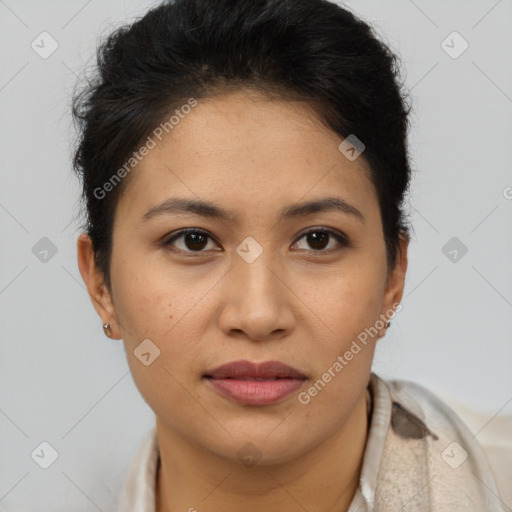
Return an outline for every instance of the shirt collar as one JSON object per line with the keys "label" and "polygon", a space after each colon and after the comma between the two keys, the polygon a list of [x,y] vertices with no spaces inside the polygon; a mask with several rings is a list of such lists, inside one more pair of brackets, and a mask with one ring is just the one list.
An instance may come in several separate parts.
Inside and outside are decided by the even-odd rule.
{"label": "shirt collar", "polygon": [[387,434],[390,423],[392,409],[390,392],[385,382],[373,372],[371,372],[368,388],[372,399],[372,409],[371,420],[361,470],[359,487],[362,494],[368,510],[373,510],[375,494],[377,485],[377,479]]}

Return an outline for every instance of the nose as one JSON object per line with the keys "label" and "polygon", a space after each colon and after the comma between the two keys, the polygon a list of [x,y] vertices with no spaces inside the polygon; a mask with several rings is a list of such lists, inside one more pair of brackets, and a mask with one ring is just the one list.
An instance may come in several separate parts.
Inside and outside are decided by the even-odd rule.
{"label": "nose", "polygon": [[237,337],[257,341],[282,338],[290,334],[295,324],[295,318],[293,305],[297,300],[290,289],[285,272],[280,264],[270,261],[264,251],[254,262],[248,263],[241,258],[236,257],[231,270],[224,281],[226,299],[222,306],[222,310],[219,319],[220,328],[227,337]]}

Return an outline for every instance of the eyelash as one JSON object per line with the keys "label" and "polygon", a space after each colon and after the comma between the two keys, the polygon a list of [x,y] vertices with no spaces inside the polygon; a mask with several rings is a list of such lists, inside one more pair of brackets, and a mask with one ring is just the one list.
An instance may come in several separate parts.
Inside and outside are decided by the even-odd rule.
{"label": "eyelash", "polygon": [[[311,250],[310,252],[317,254],[329,254],[334,251],[338,250],[349,245],[348,239],[342,234],[327,228],[313,228],[301,234],[294,244],[294,245],[303,238],[312,233],[319,233],[328,235],[333,238],[339,243],[341,244],[341,247],[328,249]],[[208,233],[200,229],[193,228],[189,228],[180,231],[172,236],[172,237],[164,241],[162,245],[168,249],[183,253],[189,256],[193,257],[207,251],[202,250],[196,251],[177,249],[172,247],[172,242],[189,234],[199,234],[211,239],[214,240]]]}

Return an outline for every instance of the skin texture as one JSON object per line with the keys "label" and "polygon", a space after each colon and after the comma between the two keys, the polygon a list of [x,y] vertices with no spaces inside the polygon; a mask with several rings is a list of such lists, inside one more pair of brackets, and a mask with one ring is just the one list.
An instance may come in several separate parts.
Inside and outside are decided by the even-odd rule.
{"label": "skin texture", "polygon": [[[307,404],[299,403],[297,393],[275,405],[261,406],[240,405],[214,392],[202,376],[208,371],[232,360],[281,361],[301,371],[309,378],[299,392],[309,389],[350,347],[353,340],[401,301],[407,262],[407,238],[402,238],[395,268],[388,269],[378,199],[362,156],[350,162],[337,148],[342,138],[324,126],[307,103],[272,100],[249,90],[201,99],[196,107],[135,167],[115,213],[111,267],[112,291],[108,291],[94,262],[89,236],[82,234],[77,241],[79,268],[101,321],[110,323],[114,339],[123,339],[132,375],[139,391],[155,413],[161,457],[156,488],[156,511],[294,511],[346,512],[357,487],[368,428],[365,396],[376,342],[385,332],[385,327]],[[238,222],[208,218],[191,213],[160,215],[144,221],[144,212],[172,196],[211,201],[239,216]],[[330,196],[342,198],[360,211],[365,219],[335,210],[319,212],[281,222],[277,218],[283,207]],[[144,366],[133,351],[147,337],[162,351],[150,366]],[[183,236],[167,247],[162,244],[183,228],[197,228],[210,234],[199,247]],[[264,251],[249,264],[235,250],[250,235]],[[331,237],[314,241],[303,234],[313,228],[327,228],[346,235],[346,245]],[[247,467],[236,454],[251,442],[261,455],[256,465]]]}

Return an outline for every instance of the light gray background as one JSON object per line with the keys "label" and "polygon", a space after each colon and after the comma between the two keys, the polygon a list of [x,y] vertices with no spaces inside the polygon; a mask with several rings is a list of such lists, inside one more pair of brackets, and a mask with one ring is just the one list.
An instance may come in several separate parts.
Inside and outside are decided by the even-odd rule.
{"label": "light gray background", "polygon": [[[154,421],[153,413],[140,396],[129,373],[122,342],[107,340],[81,280],[76,261],[78,186],[70,166],[70,152],[73,133],[69,107],[72,89],[87,64],[93,64],[93,51],[98,38],[119,25],[143,14],[153,1],[58,1],[0,0],[0,176],[0,347],[0,508],[5,511],[115,511],[118,490],[134,451]],[[490,414],[512,414],[511,330],[512,308],[512,185],[512,73],[510,57],[512,46],[512,0],[449,1],[398,0],[392,1],[350,1],[345,3],[384,34],[387,41],[401,56],[414,102],[413,127],[410,140],[415,171],[409,212],[414,229],[403,309],[397,316],[386,338],[380,341],[373,370],[385,378],[409,379]],[[30,456],[43,440],[51,444],[60,456],[48,470],[41,469]],[[60,46],[48,59],[42,59],[30,46],[43,30],[49,32]],[[470,44],[468,50],[454,60],[440,45],[455,30]],[[42,237],[48,237],[58,250],[45,264],[31,250]],[[469,251],[453,263],[441,250],[453,236],[457,237]],[[447,40],[455,52],[461,45],[452,38]]]}

